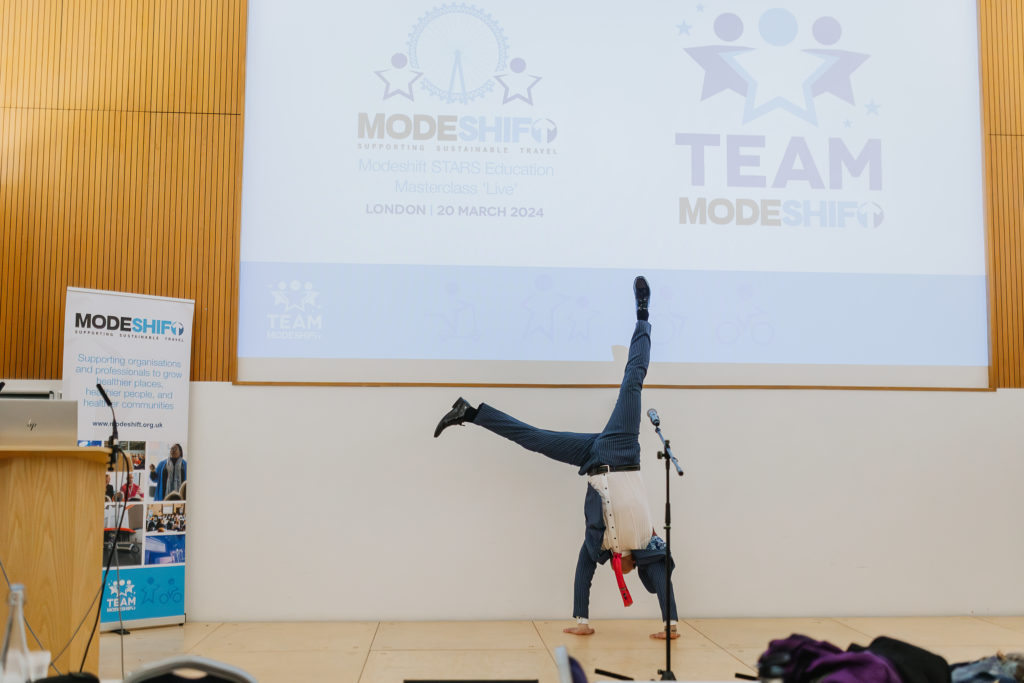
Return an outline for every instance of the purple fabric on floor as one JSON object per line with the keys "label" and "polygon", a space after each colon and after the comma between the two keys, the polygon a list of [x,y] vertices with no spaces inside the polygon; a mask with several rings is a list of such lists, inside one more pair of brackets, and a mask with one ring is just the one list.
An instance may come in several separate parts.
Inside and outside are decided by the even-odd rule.
{"label": "purple fabric on floor", "polygon": [[569,657],[569,661],[572,681],[572,683],[588,683],[588,679],[582,666],[575,658]]}
{"label": "purple fabric on floor", "polygon": [[888,660],[867,651],[827,655],[815,661],[811,667],[807,669],[807,680],[816,679],[821,683],[902,683],[900,676],[894,667]]}
{"label": "purple fabric on floor", "polygon": [[786,683],[792,683],[805,680],[804,675],[807,669],[820,659],[826,656],[838,654],[842,652],[839,648],[825,641],[817,641],[801,634],[793,634],[787,638],[770,641],[768,649],[760,656],[759,669],[763,668],[765,662],[771,661],[780,662],[780,658],[786,662],[781,664],[784,672],[783,678]]}
{"label": "purple fabric on floor", "polygon": [[808,683],[813,680],[822,683],[903,683],[898,672],[889,660],[869,652],[844,652],[827,641],[818,641],[803,635],[794,634],[787,638],[771,641],[768,648],[759,660],[759,670],[770,664],[782,665],[784,683]]}

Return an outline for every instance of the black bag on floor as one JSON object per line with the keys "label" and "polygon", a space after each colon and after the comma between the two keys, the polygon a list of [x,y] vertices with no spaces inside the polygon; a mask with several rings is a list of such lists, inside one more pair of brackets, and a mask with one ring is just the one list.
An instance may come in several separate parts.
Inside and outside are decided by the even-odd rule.
{"label": "black bag on floor", "polygon": [[852,644],[848,651],[865,650],[889,660],[897,670],[904,683],[950,683],[951,679],[949,665],[944,658],[914,645],[892,638],[881,636],[872,641],[866,649]]}

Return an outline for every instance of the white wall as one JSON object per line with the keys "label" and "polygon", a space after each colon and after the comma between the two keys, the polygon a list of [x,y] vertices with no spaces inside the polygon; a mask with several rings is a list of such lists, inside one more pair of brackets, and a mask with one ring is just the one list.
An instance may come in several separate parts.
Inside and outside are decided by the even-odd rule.
{"label": "white wall", "polygon": [[[615,398],[614,390],[244,387],[218,383],[193,383],[191,412],[187,612],[192,620],[398,620],[568,618],[571,614],[571,586],[583,528],[582,504],[586,483],[572,468],[536,455],[474,426],[450,429],[435,441],[433,426],[458,395],[492,404],[540,427],[581,431],[600,431]],[[1024,392],[783,391],[779,390],[646,390],[643,408],[656,407],[687,476],[673,479],[673,540],[678,563],[675,584],[682,616],[1024,614],[1021,484],[1024,480]],[[633,576],[627,578],[637,605],[623,609],[610,570],[600,568],[593,591],[592,618],[657,618],[657,604]],[[664,474],[653,429],[645,420],[641,437],[647,481],[656,517],[663,512]]]}

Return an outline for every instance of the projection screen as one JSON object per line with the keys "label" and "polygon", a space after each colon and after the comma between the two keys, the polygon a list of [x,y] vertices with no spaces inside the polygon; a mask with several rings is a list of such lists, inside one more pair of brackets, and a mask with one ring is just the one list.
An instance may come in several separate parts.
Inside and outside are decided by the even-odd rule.
{"label": "projection screen", "polygon": [[630,282],[640,272],[651,282],[652,364],[648,384],[987,387],[988,346],[977,12],[974,2],[740,2],[433,2],[339,3],[332,0],[249,0],[238,346],[239,381],[551,384],[617,384],[634,317]]}

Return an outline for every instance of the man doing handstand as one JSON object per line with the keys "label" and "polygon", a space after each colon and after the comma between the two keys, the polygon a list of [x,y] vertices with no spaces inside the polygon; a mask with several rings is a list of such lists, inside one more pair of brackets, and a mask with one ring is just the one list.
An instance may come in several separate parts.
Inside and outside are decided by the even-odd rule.
{"label": "man doing handstand", "polygon": [[[649,286],[643,275],[634,280],[637,320],[630,345],[627,363],[616,403],[608,422],[600,433],[555,432],[532,427],[484,403],[475,408],[461,397],[438,424],[434,434],[436,439],[445,428],[468,422],[487,429],[524,447],[558,461],[578,467],[579,474],[589,477],[584,507],[586,530],[575,573],[573,614],[578,624],[563,631],[578,635],[589,635],[595,632],[588,624],[590,590],[596,566],[612,559],[614,567],[621,561],[622,573],[629,573],[635,567],[647,592],[657,593],[663,616],[667,600],[674,639],[677,616],[674,597],[670,586],[666,597],[665,544],[654,532],[640,471],[639,427],[641,418],[641,390],[649,365],[651,325],[648,320]],[[627,605],[631,602],[619,576],[620,586]],[[665,638],[664,630],[651,637]]]}

